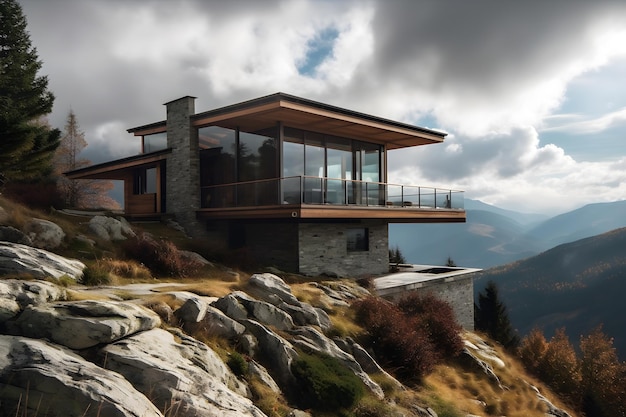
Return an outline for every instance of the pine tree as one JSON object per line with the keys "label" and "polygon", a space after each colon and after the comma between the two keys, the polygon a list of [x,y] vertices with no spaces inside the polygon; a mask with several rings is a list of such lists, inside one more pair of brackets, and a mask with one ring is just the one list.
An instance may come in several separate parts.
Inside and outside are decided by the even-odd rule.
{"label": "pine tree", "polygon": [[63,173],[90,165],[91,163],[88,159],[80,157],[81,152],[88,146],[84,133],[80,128],[77,118],[73,110],[69,110],[62,138],[54,156],[54,166],[57,177],[57,187],[64,204],[70,207],[87,208],[96,208],[119,209],[119,204],[106,194],[113,188],[113,183],[109,181],[89,180],[71,180],[64,176]]}
{"label": "pine tree", "polygon": [[483,331],[492,338],[500,343],[505,347],[510,349],[515,348],[519,345],[519,337],[510,322],[506,306],[499,298],[498,290],[496,285],[493,281],[489,281],[483,293],[479,293],[478,298],[478,305],[475,304],[475,326],[476,330]]}
{"label": "pine tree", "polygon": [[38,59],[36,50],[32,45],[26,28],[27,23],[20,6],[16,0],[0,0],[0,185],[10,181],[21,181],[30,180],[47,175],[51,172],[51,158],[59,142],[60,132],[56,129],[50,129],[43,116],[51,112],[54,99],[53,94],[47,89],[48,77],[36,75],[43,65]]}

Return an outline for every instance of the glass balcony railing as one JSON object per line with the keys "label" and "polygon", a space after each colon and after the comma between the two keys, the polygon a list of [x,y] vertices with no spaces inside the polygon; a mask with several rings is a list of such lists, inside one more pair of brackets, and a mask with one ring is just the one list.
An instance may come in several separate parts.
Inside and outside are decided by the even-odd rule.
{"label": "glass balcony railing", "polygon": [[209,186],[201,188],[202,208],[226,208],[283,205],[322,204],[356,206],[422,208],[453,209],[458,210],[464,208],[464,199],[462,191],[437,188],[329,178],[302,176],[289,177]]}

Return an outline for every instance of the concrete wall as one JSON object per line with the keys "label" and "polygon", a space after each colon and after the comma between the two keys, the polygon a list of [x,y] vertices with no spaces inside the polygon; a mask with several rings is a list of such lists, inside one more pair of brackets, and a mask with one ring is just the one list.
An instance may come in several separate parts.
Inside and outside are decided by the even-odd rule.
{"label": "concrete wall", "polygon": [[453,277],[434,279],[416,284],[411,284],[409,290],[403,286],[396,287],[395,291],[390,290],[386,290],[382,297],[391,301],[397,301],[407,295],[408,291],[414,291],[424,294],[430,292],[439,298],[449,303],[452,307],[459,323],[467,330],[474,330],[474,301],[473,274],[469,274]]}
{"label": "concrete wall", "polygon": [[[388,260],[388,227],[386,222],[366,221],[350,223],[300,223],[299,228],[299,269],[302,274],[311,275],[325,275],[343,277],[356,277],[383,274],[388,272],[389,265]],[[369,240],[369,251],[359,252],[348,252],[347,247],[346,231],[351,228],[358,228],[363,227],[368,228]]]}
{"label": "concrete wall", "polygon": [[191,126],[190,117],[195,112],[194,103],[195,98],[187,96],[177,100],[167,103],[167,146],[172,149],[172,153],[168,156],[166,163],[167,180],[166,185],[166,212],[175,216],[176,221],[184,227],[187,233],[192,236],[202,235],[204,228],[196,219],[196,212],[200,207],[200,195],[199,148],[197,130]]}

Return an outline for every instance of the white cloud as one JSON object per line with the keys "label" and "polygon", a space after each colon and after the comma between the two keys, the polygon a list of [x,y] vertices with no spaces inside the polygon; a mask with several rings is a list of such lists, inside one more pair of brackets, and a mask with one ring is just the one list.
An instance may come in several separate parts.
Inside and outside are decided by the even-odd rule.
{"label": "white cloud", "polygon": [[599,133],[614,127],[626,126],[626,107],[619,110],[611,112],[596,118],[586,119],[584,115],[576,115],[572,114],[564,115],[557,115],[546,118],[546,123],[548,127],[543,128],[542,131],[547,132],[555,131],[558,132],[565,132],[576,135],[585,135]]}

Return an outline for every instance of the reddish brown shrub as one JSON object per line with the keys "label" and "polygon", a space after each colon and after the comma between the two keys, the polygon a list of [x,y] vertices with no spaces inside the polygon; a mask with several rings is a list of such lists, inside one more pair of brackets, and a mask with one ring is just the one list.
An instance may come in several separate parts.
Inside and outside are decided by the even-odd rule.
{"label": "reddish brown shrub", "polygon": [[160,276],[183,277],[197,273],[202,266],[200,262],[188,257],[184,257],[178,249],[172,242],[165,240],[156,240],[148,234],[142,233],[131,239],[127,240],[123,246],[123,250],[127,256],[147,266],[155,275]]}
{"label": "reddish brown shrub", "polygon": [[374,351],[379,361],[388,369],[392,369],[398,378],[408,382],[417,382],[423,377],[432,371],[435,365],[441,360],[441,356],[437,351],[435,345],[416,319],[405,314],[393,304],[376,297],[369,297],[353,303],[358,321],[367,329],[368,335],[367,343]]}
{"label": "reddish brown shrub", "polygon": [[457,356],[462,350],[464,346],[463,341],[460,335],[462,328],[456,319],[452,307],[446,302],[429,293],[425,295],[420,295],[415,292],[411,292],[401,299],[398,304],[399,309],[407,316],[412,317],[416,322],[420,330],[426,333],[435,346],[438,351],[442,352],[444,356],[451,357]]}

